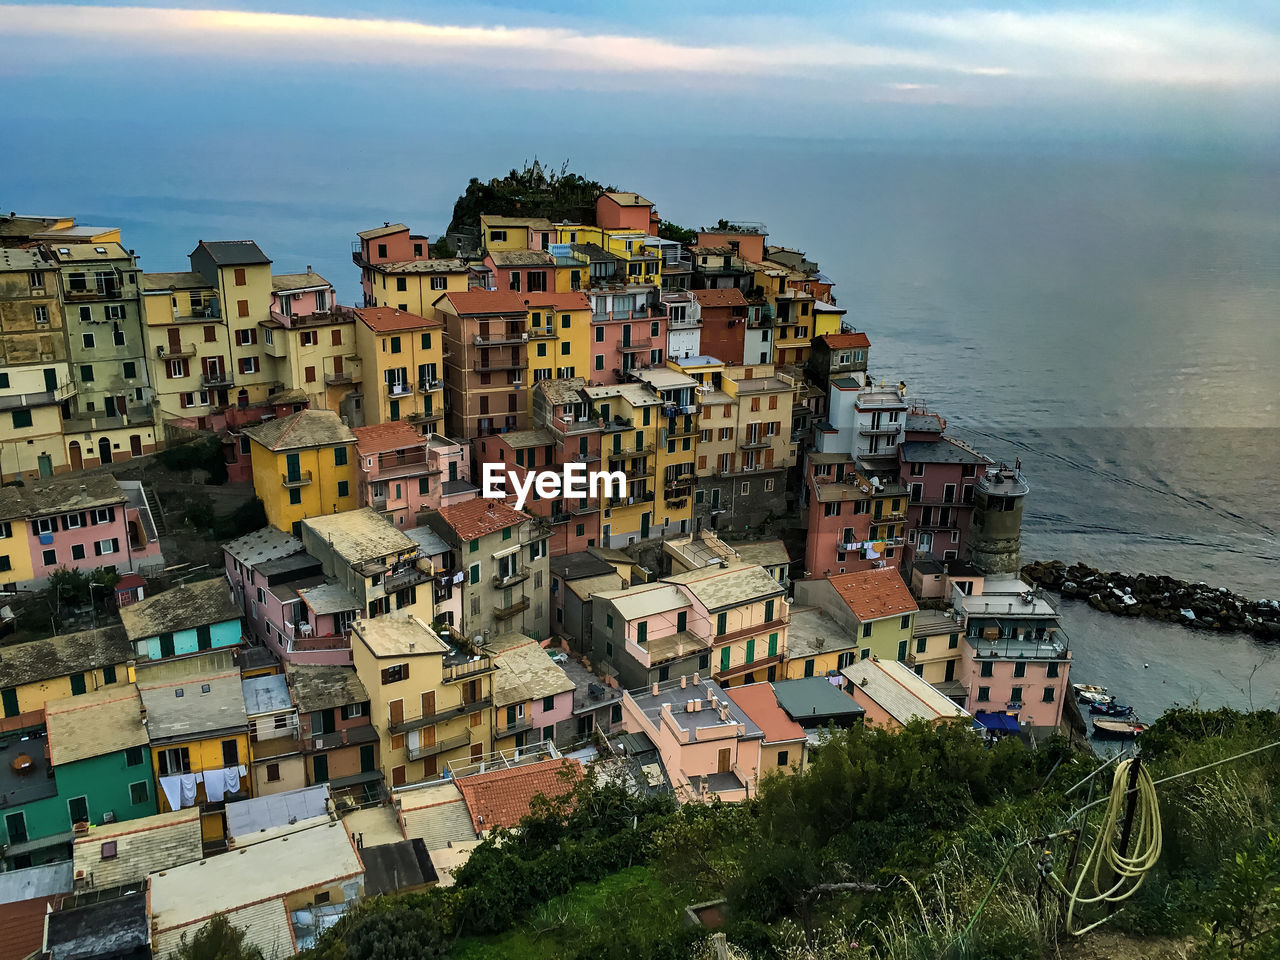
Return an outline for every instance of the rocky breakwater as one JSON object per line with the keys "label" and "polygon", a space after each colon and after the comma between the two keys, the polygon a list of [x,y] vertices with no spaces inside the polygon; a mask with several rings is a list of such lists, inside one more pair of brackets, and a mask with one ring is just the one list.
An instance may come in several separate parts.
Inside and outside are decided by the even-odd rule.
{"label": "rocky breakwater", "polygon": [[1247,632],[1262,640],[1280,643],[1280,602],[1273,600],[1255,600],[1231,593],[1226,588],[1182,581],[1168,576],[1107,572],[1079,563],[1071,565],[1056,561],[1034,561],[1022,567],[1024,579],[1066,597],[1086,600],[1094,609],[1120,616],[1143,617],[1209,630]]}

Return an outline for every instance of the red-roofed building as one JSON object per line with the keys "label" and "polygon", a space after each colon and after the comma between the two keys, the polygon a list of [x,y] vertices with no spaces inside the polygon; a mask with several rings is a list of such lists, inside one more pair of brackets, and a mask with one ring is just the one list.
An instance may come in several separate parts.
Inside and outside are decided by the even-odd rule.
{"label": "red-roofed building", "polygon": [[548,556],[549,527],[500,500],[477,498],[425,514],[426,524],[443,539],[453,555],[456,589],[461,591],[461,633],[468,637],[521,633],[538,641],[549,637],[550,614],[547,592],[549,585]]}
{"label": "red-roofed building", "polygon": [[860,384],[866,383],[869,354],[869,339],[865,333],[851,332],[852,333],[827,334],[814,338],[811,344],[807,368],[811,380],[820,388],[824,395],[821,413],[825,412],[825,396],[829,391],[831,381],[835,379],[854,379]]}
{"label": "red-roofed building", "polygon": [[397,421],[355,428],[358,461],[357,498],[359,505],[373,507],[401,530],[418,526],[421,514],[451,504],[474,498],[478,492],[471,480],[469,445],[455,442],[437,434],[423,436],[407,421]]}
{"label": "red-roofed building", "polygon": [[699,305],[702,321],[700,353],[705,356],[711,356],[726,364],[739,364],[744,362],[744,350],[748,303],[742,292],[735,288],[690,291]]}
{"label": "red-roofed building", "polygon": [[796,603],[818,606],[857,637],[860,659],[874,655],[886,660],[908,661],[918,605],[898,570],[891,568],[877,568],[829,577],[796,582]]}
{"label": "red-roofed building", "polygon": [[499,827],[514,828],[530,813],[532,801],[539,795],[552,799],[568,795],[583,776],[583,768],[578,761],[565,758],[555,758],[535,763],[458,778],[456,782],[471,816],[474,829],[479,835]]}
{"label": "red-roofed building", "polygon": [[772,683],[760,682],[726,689],[725,693],[763,733],[759,772],[761,776],[774,772],[785,774],[802,771],[807,757],[807,733],[803,726],[791,718],[779,704]]}
{"label": "red-roofed building", "polygon": [[362,395],[361,418],[366,425],[408,421],[423,435],[442,432],[444,423],[442,327],[439,320],[385,306],[356,309],[356,343],[361,365]]}
{"label": "red-roofed building", "polygon": [[529,294],[506,291],[471,290],[443,295],[433,304],[444,325],[446,388],[448,392],[448,432],[451,436],[468,439],[514,429],[526,429],[529,424]]}

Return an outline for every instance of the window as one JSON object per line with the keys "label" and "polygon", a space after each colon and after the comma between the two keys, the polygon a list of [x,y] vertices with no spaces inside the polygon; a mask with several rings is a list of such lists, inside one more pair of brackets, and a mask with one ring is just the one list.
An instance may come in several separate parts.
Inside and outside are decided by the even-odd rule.
{"label": "window", "polygon": [[916,645],[916,653],[921,654],[926,653],[928,638],[923,637],[917,638]]}
{"label": "window", "polygon": [[302,497],[300,488],[291,488],[289,492],[289,501],[290,505],[300,505]]}
{"label": "window", "polygon": [[978,686],[977,699],[978,702],[990,702],[990,686]]}
{"label": "window", "polygon": [[254,357],[239,358],[239,364],[240,372],[244,374],[253,374],[259,372],[258,358]]}
{"label": "window", "polygon": [[957,649],[959,642],[959,633],[953,633],[949,635],[948,645],[948,649]]}
{"label": "window", "polygon": [[506,230],[496,229],[491,229],[489,235],[489,242],[505,242],[507,238],[507,234]]}
{"label": "window", "polygon": [[720,668],[721,671],[725,671],[729,669],[731,664],[731,648],[727,646],[721,649]]}
{"label": "window", "polygon": [[1021,678],[1026,676],[1026,665],[1024,661],[1020,661],[1014,664],[1014,678]]}
{"label": "window", "polygon": [[149,785],[147,781],[139,781],[130,784],[129,788],[131,804],[136,805],[147,803],[150,797],[149,792]]}
{"label": "window", "polygon": [[49,324],[49,316],[48,307],[41,305],[34,306],[33,314],[35,323],[40,324]]}
{"label": "window", "polygon": [[1023,699],[1023,686],[1011,686],[1010,703],[1021,703]]}
{"label": "window", "polygon": [[86,823],[89,819],[89,814],[87,798],[82,796],[68,800],[68,808],[70,819],[73,824],[78,823]]}
{"label": "window", "polygon": [[52,549],[42,551],[42,560],[45,566],[56,566],[57,562],[56,551]]}
{"label": "window", "polygon": [[31,410],[26,409],[12,411],[12,426],[16,429],[31,427],[33,422]]}
{"label": "window", "polygon": [[1056,662],[1050,662],[1046,667],[1046,678],[1057,678],[1059,675],[1059,664]]}
{"label": "window", "polygon": [[870,622],[866,622],[862,624],[862,630],[861,634],[862,638],[870,638],[872,634],[873,624]]}
{"label": "window", "polygon": [[159,771],[162,776],[191,772],[191,765],[188,747],[180,747],[163,750],[158,755],[158,761]]}
{"label": "window", "polygon": [[127,361],[123,363],[123,375],[125,379],[132,379],[136,378],[136,363],[132,361]]}
{"label": "window", "polygon": [[128,747],[125,753],[126,766],[136,766],[144,763],[144,752],[143,747],[139,746]]}
{"label": "window", "polygon": [[72,544],[72,556],[73,560],[82,560],[86,558],[86,549],[84,544]]}
{"label": "window", "polygon": [[235,268],[234,273],[234,286],[245,286],[247,282],[246,275],[246,270],[243,268]]}
{"label": "window", "polygon": [[349,497],[349,482],[346,480],[342,480],[337,482],[337,495],[341,498]]}
{"label": "window", "polygon": [[477,552],[479,548],[479,539],[470,541],[468,549],[471,553]]}
{"label": "window", "polygon": [[301,346],[316,346],[318,343],[318,331],[311,330],[309,331],[302,331],[300,335],[300,342]]}
{"label": "window", "polygon": [[381,684],[386,685],[403,681],[407,679],[409,675],[409,667],[407,663],[389,666],[381,670]]}
{"label": "window", "polygon": [[403,292],[407,291],[407,278],[403,277],[396,277],[396,290],[399,292]]}
{"label": "window", "polygon": [[255,329],[240,329],[235,331],[235,342],[237,346],[243,346],[256,345],[257,341],[257,333]]}
{"label": "window", "polygon": [[993,663],[989,661],[981,663],[980,674],[981,677],[993,677]]}
{"label": "window", "polygon": [[95,348],[95,338],[93,333],[84,333],[82,336],[82,346],[87,349]]}
{"label": "window", "polygon": [[94,375],[93,366],[90,364],[80,366],[80,378],[82,382],[92,382],[94,379]]}
{"label": "window", "polygon": [[239,762],[238,749],[238,742],[234,739],[223,740],[221,744],[222,750],[222,761],[224,767],[237,766]]}
{"label": "window", "polygon": [[473,585],[478,584],[480,580],[480,563],[476,563],[471,565],[469,573],[470,573],[470,583]]}
{"label": "window", "polygon": [[724,635],[727,631],[727,614],[723,612],[717,615],[716,636]]}
{"label": "window", "polygon": [[542,704],[542,708],[543,712],[550,712],[555,709],[554,696],[543,697]]}
{"label": "window", "polygon": [[[101,844],[100,853],[101,860],[114,860],[117,856],[117,841],[108,841]],[[136,784],[131,786],[131,795],[132,789]]]}

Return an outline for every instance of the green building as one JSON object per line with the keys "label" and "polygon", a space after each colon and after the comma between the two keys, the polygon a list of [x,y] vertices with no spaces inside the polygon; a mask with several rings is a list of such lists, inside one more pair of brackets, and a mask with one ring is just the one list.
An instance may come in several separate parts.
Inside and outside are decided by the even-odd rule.
{"label": "green building", "polygon": [[98,825],[152,815],[158,810],[141,699],[134,684],[119,684],[69,698],[47,702],[44,723],[4,732],[0,747],[0,840],[4,845],[4,869],[12,869],[70,858],[77,824]]}

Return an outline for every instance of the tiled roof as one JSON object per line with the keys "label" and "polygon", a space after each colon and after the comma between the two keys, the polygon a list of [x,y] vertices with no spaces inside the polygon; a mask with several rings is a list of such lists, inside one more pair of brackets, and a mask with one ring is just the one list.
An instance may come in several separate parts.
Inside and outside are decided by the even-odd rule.
{"label": "tiled roof", "polygon": [[373,228],[363,231],[357,232],[357,237],[364,240],[374,239],[380,237],[409,230],[407,226],[401,223],[387,224],[381,227]]}
{"label": "tiled roof", "polygon": [[925,441],[909,441],[901,444],[899,448],[901,459],[906,462],[978,464],[987,464],[991,462],[987,457],[949,438],[945,437],[937,440]]}
{"label": "tiled roof", "polygon": [[330,286],[329,282],[320,275],[313,272],[306,272],[295,274],[272,274],[272,288],[275,293]]}
{"label": "tiled roof", "polygon": [[760,682],[727,689],[724,693],[763,731],[766,744],[771,744],[806,739],[805,729],[792,719],[780,706],[774,692],[773,685],[767,682]]}
{"label": "tiled roof", "polygon": [[904,664],[893,661],[880,661],[875,657],[853,663],[840,672],[853,685],[852,692],[855,699],[864,695],[878,705],[903,726],[918,717],[930,721],[952,717],[966,717],[968,713],[927,683]]}
{"label": "tiled roof", "polygon": [[853,612],[860,622],[917,612],[918,607],[907,586],[896,569],[885,568],[867,570],[830,577],[829,582]]}
{"label": "tiled roof", "polygon": [[376,453],[412,447],[424,447],[428,441],[407,421],[399,420],[378,424],[354,428],[353,433],[357,443],[357,450],[362,457]]}
{"label": "tiled roof", "polygon": [[476,840],[476,832],[461,792],[453,780],[397,792],[394,799],[399,806],[406,837],[410,839],[421,838],[428,850],[446,848],[453,844]]}
{"label": "tiled roof", "polygon": [[541,250],[511,250],[509,251],[492,251],[489,255],[496,267],[553,265],[556,259],[549,253]]}
{"label": "tiled roof", "polygon": [[17,960],[42,953],[44,941],[45,916],[51,909],[55,912],[67,894],[61,894],[24,900],[0,905],[0,927],[4,932],[4,942],[0,949],[0,960]]}
{"label": "tiled roof", "polygon": [[57,765],[109,754],[148,743],[148,732],[142,721],[142,702],[135,684],[112,684],[94,691],[46,702],[46,720],[51,763]]}
{"label": "tiled roof", "polygon": [[436,274],[465,273],[470,270],[465,261],[453,258],[432,258],[389,262],[371,265],[371,269],[377,272],[387,274]]}
{"label": "tiled roof", "polygon": [[575,404],[583,402],[581,391],[585,386],[587,381],[583,378],[574,377],[571,378],[546,379],[535,383],[534,389],[543,393],[551,404],[562,405]]}
{"label": "tiled roof", "polygon": [[554,438],[549,431],[539,428],[526,430],[514,431],[499,435],[495,438],[513,449],[521,449],[554,444]]}
{"label": "tiled roof", "polygon": [[744,306],[748,303],[741,291],[736,288],[700,290],[691,291],[701,307],[714,307]]}
{"label": "tiled roof", "polygon": [[469,290],[471,291],[445,293],[440,299],[447,300],[459,315],[505,314],[527,314],[530,295],[512,291]]}
{"label": "tiled roof", "polygon": [[253,240],[239,240],[237,241],[217,241],[211,242],[201,241],[198,246],[204,249],[217,266],[242,266],[268,264],[272,262]]}
{"label": "tiled roof", "polygon": [[[73,859],[76,871],[88,876],[92,874],[94,887],[103,888],[139,882],[151,873],[201,859],[203,854],[200,810],[198,806],[117,823],[95,826],[90,834],[76,840],[73,847]],[[117,846],[114,855],[106,859],[102,858],[102,845],[110,840]]]}
{"label": "tiled roof", "polygon": [[523,522],[529,519],[528,515],[511,507],[505,501],[476,498],[465,502],[440,508],[439,515],[463,541],[471,541],[483,536]]}
{"label": "tiled roof", "polygon": [[590,310],[590,301],[586,294],[580,291],[529,293],[526,297],[531,308],[550,307],[558,311]]}
{"label": "tiled roof", "polygon": [[392,554],[410,551],[416,546],[411,539],[371,508],[363,508],[310,518],[302,521],[317,537],[327,542],[336,554],[349,564],[359,564],[370,560],[383,558]]}
{"label": "tiled roof", "polygon": [[286,664],[286,676],[292,692],[293,700],[300,711],[311,712],[368,701],[369,696],[353,667],[341,666],[298,664]]}
{"label": "tiled roof", "polygon": [[109,474],[80,474],[53,480],[34,482],[23,487],[9,486],[0,488],[0,519],[28,518],[122,504],[128,499],[117,480]]}
{"label": "tiled roof", "polygon": [[245,428],[244,433],[256,442],[273,451],[297,450],[338,445],[355,441],[355,435],[336,413],[330,410],[304,409],[288,416]]}
{"label": "tiled roof", "polygon": [[440,326],[438,321],[425,318],[415,314],[400,311],[390,307],[370,307],[356,308],[355,313],[369,328],[378,333],[384,333],[425,328],[435,328]]}
{"label": "tiled roof", "polygon": [[[662,578],[664,582],[680,585],[685,590],[697,597],[711,613],[730,607],[783,596],[785,591],[763,568],[756,564],[736,563],[726,568],[716,565]],[[780,606],[775,615],[782,613]]]}
{"label": "tiled roof", "polygon": [[135,656],[123,626],[113,625],[4,647],[0,662],[0,687],[14,687],[127,662]]}
{"label": "tiled roof", "polygon": [[181,585],[121,608],[120,616],[129,639],[133,641],[143,640],[165,633],[230,621],[239,621],[240,611],[232,600],[225,577]]}
{"label": "tiled roof", "polygon": [[540,794],[553,799],[569,792],[584,773],[577,760],[557,758],[530,764],[460,778],[456,783],[462,793],[477,833],[499,827],[515,827],[529,813],[532,800]]}
{"label": "tiled roof", "polygon": [[497,670],[493,679],[493,705],[499,708],[540,699],[573,690],[575,685],[562,668],[552,660],[551,655],[534,640],[523,636],[524,643],[503,649],[495,655]]}
{"label": "tiled roof", "polygon": [[652,206],[652,203],[637,193],[631,192],[607,191],[601,195],[607,197],[622,206]]}
{"label": "tiled roof", "polygon": [[829,347],[834,349],[859,347],[866,348],[871,345],[866,333],[859,332],[838,334],[827,334],[817,338]]}
{"label": "tiled roof", "polygon": [[142,273],[140,285],[143,291],[165,291],[171,288],[182,289],[199,289],[210,288],[211,284],[199,272],[180,272]]}
{"label": "tiled roof", "polygon": [[[172,738],[177,742],[196,740],[224,731],[245,730],[247,722],[239,669],[232,673],[202,674],[197,670],[180,679],[166,678],[149,683],[140,681],[139,688],[143,703],[147,710],[148,730],[153,743],[159,743]],[[209,693],[204,692],[204,686],[209,686]]]}

